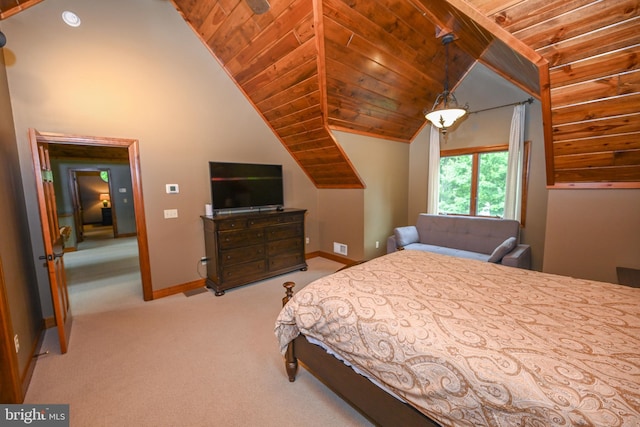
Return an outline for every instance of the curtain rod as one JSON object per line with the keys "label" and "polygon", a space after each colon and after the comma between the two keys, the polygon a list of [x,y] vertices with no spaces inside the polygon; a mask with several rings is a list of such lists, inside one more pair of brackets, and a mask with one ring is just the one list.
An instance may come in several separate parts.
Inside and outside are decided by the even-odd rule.
{"label": "curtain rod", "polygon": [[532,98],[527,98],[529,99],[520,102],[516,102],[508,104],[498,106],[480,110],[476,111],[469,112],[469,114],[472,114],[501,108],[511,106],[526,104],[530,104],[535,100]]}

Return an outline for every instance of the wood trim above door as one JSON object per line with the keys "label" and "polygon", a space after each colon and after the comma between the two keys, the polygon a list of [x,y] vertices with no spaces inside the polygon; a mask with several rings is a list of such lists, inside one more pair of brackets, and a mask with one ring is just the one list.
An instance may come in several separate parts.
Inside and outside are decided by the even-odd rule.
{"label": "wood trim above door", "polygon": [[153,299],[153,294],[151,278],[149,252],[142,187],[139,152],[139,143],[137,139],[88,136],[38,132],[36,141],[51,144],[62,144],[84,146],[115,147],[124,147],[128,149],[129,164],[131,172],[135,219],[136,223],[140,268],[143,296],[144,300],[148,301]]}

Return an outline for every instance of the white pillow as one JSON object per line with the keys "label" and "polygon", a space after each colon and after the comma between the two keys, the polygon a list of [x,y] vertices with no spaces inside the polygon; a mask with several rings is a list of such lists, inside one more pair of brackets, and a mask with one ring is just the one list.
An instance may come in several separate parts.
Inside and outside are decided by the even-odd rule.
{"label": "white pillow", "polygon": [[495,249],[492,253],[490,257],[487,261],[494,263],[499,263],[504,256],[513,250],[516,246],[516,237],[509,237],[497,247]]}

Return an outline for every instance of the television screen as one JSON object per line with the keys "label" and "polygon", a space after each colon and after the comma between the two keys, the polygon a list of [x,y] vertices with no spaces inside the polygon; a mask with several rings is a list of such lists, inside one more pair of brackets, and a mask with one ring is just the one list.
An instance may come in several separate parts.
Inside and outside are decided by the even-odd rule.
{"label": "television screen", "polygon": [[214,211],[229,209],[242,209],[268,207],[278,207],[283,206],[283,177],[281,165],[239,163],[209,162],[212,198],[212,207]]}

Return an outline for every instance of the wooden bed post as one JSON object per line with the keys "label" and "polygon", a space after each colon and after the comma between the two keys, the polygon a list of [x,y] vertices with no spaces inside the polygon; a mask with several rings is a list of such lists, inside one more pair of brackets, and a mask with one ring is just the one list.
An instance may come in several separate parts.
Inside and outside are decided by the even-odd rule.
{"label": "wooden bed post", "polygon": [[[295,355],[294,342],[295,341],[291,341],[288,345],[285,355],[285,366],[288,377],[290,382],[294,382],[297,373],[298,367],[298,361]],[[292,298],[293,294],[293,288],[296,284],[293,282],[286,282],[282,285],[285,287],[286,291],[285,297],[282,299],[283,307]]]}

